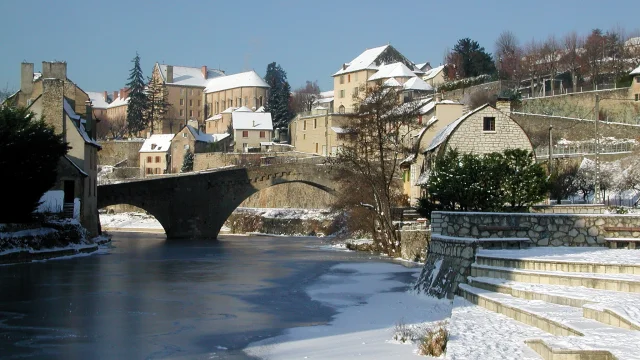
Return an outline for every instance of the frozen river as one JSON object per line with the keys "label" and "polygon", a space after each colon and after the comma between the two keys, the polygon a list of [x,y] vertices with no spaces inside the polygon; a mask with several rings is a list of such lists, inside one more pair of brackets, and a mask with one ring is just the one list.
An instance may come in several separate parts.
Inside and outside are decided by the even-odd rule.
{"label": "frozen river", "polygon": [[[249,358],[242,350],[250,343],[282,334],[285,329],[327,323],[336,312],[335,308],[311,299],[305,290],[329,271],[330,267],[340,263],[383,262],[380,258],[360,253],[326,250],[319,238],[298,238],[255,236],[222,236],[220,241],[170,242],[161,234],[129,233],[114,233],[113,246],[107,253],[69,259],[0,267],[0,358],[125,359],[234,359]],[[392,278],[402,285],[392,291],[402,291],[414,280],[415,270],[395,271]]]}

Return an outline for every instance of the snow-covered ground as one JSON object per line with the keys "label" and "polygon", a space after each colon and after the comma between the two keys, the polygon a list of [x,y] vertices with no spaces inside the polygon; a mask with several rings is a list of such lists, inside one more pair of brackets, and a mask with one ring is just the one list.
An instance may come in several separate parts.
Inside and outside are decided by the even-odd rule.
{"label": "snow-covered ground", "polygon": [[640,263],[640,253],[638,250],[620,249],[611,249],[600,247],[535,247],[533,248],[518,250],[479,250],[477,255],[482,256],[504,258],[567,262],[594,263],[631,265]]}
{"label": "snow-covered ground", "polygon": [[401,344],[393,339],[394,329],[397,323],[402,322],[413,328],[428,328],[449,317],[451,310],[451,302],[447,300],[438,300],[404,291],[396,292],[392,289],[406,285],[393,278],[400,273],[408,273],[417,278],[420,268],[407,268],[400,265],[384,263],[363,263],[361,264],[341,264],[333,267],[331,272],[321,277],[318,282],[306,290],[310,297],[336,309],[338,313],[329,324],[289,329],[284,335],[251,344],[245,351],[250,355],[265,359],[339,359],[357,357],[366,359],[417,358],[417,343]]}
{"label": "snow-covered ground", "polygon": [[258,215],[264,218],[290,219],[311,220],[331,220],[337,215],[325,209],[309,209],[287,208],[244,208],[240,207],[235,210],[235,213],[246,213],[254,215]]}
{"label": "snow-covered ground", "polygon": [[141,213],[129,212],[114,214],[100,214],[100,220],[101,226],[107,229],[146,229],[163,230],[162,226],[153,216]]}

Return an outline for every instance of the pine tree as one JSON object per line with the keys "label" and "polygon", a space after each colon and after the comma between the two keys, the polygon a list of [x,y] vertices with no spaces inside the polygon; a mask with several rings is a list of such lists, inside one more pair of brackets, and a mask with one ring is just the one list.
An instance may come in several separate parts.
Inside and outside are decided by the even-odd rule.
{"label": "pine tree", "polygon": [[183,164],[181,169],[181,173],[184,173],[193,171],[194,161],[194,156],[192,152],[191,151],[187,151],[184,156],[183,160]]}
{"label": "pine tree", "polygon": [[450,53],[446,57],[447,64],[445,68],[445,72],[451,79],[474,77],[481,75],[493,75],[496,71],[495,65],[492,58],[479,43],[468,38],[464,38],[459,40]]}
{"label": "pine tree", "polygon": [[146,128],[145,114],[147,107],[147,97],[145,93],[145,85],[144,78],[140,64],[140,58],[137,52],[135,57],[132,61],[134,65],[130,72],[129,81],[127,84],[129,91],[129,100],[127,112],[127,124],[128,130],[131,135],[136,134]]}
{"label": "pine tree", "polygon": [[274,61],[268,65],[265,80],[270,87],[266,104],[265,111],[270,112],[272,117],[274,129],[278,128],[282,129],[287,128],[289,122],[294,116],[290,103],[291,91],[291,87],[287,81],[286,72],[278,65]]}
{"label": "pine tree", "polygon": [[147,126],[153,134],[155,128],[158,128],[160,133],[162,132],[162,122],[166,113],[167,113],[169,105],[168,98],[168,91],[160,78],[156,76],[152,76],[149,80],[147,94],[147,107],[145,116],[147,120]]}

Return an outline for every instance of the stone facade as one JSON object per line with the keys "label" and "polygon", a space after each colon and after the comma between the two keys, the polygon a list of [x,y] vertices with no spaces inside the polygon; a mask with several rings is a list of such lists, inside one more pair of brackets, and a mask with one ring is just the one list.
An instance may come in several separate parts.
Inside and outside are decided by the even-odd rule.
{"label": "stone facade", "polygon": [[489,238],[529,238],[535,246],[605,246],[605,237],[617,237],[640,238],[640,231],[623,231],[610,229],[630,228],[637,227],[640,222],[640,215],[594,214],[554,214],[532,213],[433,212],[431,225],[433,233],[456,237]]}
{"label": "stone facade", "polygon": [[427,251],[431,237],[431,232],[423,230],[400,230],[401,245],[400,248],[402,258],[408,260],[421,262],[426,260]]}
{"label": "stone facade", "polygon": [[139,151],[145,140],[114,140],[101,142],[102,149],[98,154],[98,165],[115,165],[125,161],[127,166],[132,167],[138,167],[139,159]]}
{"label": "stone facade", "polygon": [[606,205],[599,204],[595,204],[573,205],[566,204],[568,205],[536,205],[531,208],[532,212],[538,213],[557,214],[604,214],[607,209]]}
{"label": "stone facade", "polygon": [[[288,161],[294,162],[298,159],[309,159],[311,155],[295,151],[288,151],[286,152],[251,153],[222,153],[218,152],[208,153],[196,153],[194,159],[194,171],[199,171],[218,168],[232,165],[236,166],[258,166],[266,163],[265,157],[274,158],[286,157]],[[313,159],[323,159],[320,157],[313,157]]]}
{"label": "stone facade", "polygon": [[317,110],[306,116],[297,116],[290,124],[291,144],[295,147],[297,151],[327,156],[335,156],[346,140],[349,134],[339,133],[342,125],[347,121],[347,117],[343,115],[327,113],[327,110]]}

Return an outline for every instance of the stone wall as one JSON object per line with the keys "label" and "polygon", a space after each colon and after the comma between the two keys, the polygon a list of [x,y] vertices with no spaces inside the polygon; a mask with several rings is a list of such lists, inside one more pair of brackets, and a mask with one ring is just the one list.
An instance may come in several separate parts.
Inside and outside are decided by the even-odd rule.
{"label": "stone wall", "polygon": [[295,215],[296,209],[291,209],[293,215],[280,217],[274,216],[270,216],[260,209],[243,208],[233,212],[225,223],[231,233],[238,234],[244,234],[254,232],[266,234],[301,236],[322,236],[334,234],[340,230],[342,225],[342,219],[338,216],[325,212],[319,211],[320,215],[309,217]]}
{"label": "stone wall", "polygon": [[640,215],[596,214],[568,214],[518,213],[442,212],[434,212],[431,219],[432,233],[455,237],[492,238],[518,237],[531,239],[532,243],[537,246],[604,246],[606,237],[627,237],[640,238],[640,232],[632,231],[606,231],[606,227],[637,227],[640,222]]}
{"label": "stone wall", "polygon": [[513,83],[506,81],[494,81],[472,86],[466,88],[462,88],[445,92],[443,95],[443,99],[459,101],[466,103],[468,102],[471,95],[476,92],[480,91],[484,91],[490,94],[498,94],[504,89],[509,89],[513,87]]}
{"label": "stone wall", "polygon": [[302,183],[287,183],[264,189],[252,195],[243,202],[239,207],[260,208],[294,208],[317,209],[326,209],[331,207],[335,200],[335,197],[327,192],[312,186]]}
{"label": "stone wall", "polygon": [[[595,125],[593,120],[589,120],[556,116],[541,115],[515,112],[510,115],[523,129],[527,134],[535,147],[548,145],[548,133],[549,125],[553,125],[553,139],[557,140],[563,138],[574,141],[587,140],[595,138]],[[599,134],[603,137],[614,137],[619,139],[640,138],[640,126],[631,124],[622,124],[599,121]],[[593,117],[592,113],[591,115],[583,117]]]}
{"label": "stone wall", "polygon": [[103,149],[98,152],[98,165],[114,165],[119,163],[124,160],[128,160],[126,166],[131,167],[138,167],[139,163],[139,151],[143,144],[144,140],[115,140],[113,141],[107,141],[99,142]]}
{"label": "stone wall", "polygon": [[600,95],[600,108],[602,119],[613,122],[630,123],[636,124],[640,116],[640,104],[632,101],[619,101],[622,99],[631,99],[629,88],[616,89],[585,92],[535,98],[523,99],[520,111],[527,113],[552,115],[579,118],[594,118],[593,110],[595,103],[595,94]]}
{"label": "stone wall", "polygon": [[598,204],[568,204],[564,205],[536,205],[531,208],[532,212],[536,213],[559,214],[604,214],[607,209],[606,205]]}
{"label": "stone wall", "polygon": [[194,154],[194,171],[198,171],[235,165],[248,166],[257,166],[263,164],[265,160],[262,158],[269,157],[304,158],[312,157],[311,154],[292,151],[285,152],[251,153],[221,153],[217,152],[211,153],[200,153]]}
{"label": "stone wall", "polygon": [[423,230],[400,230],[401,246],[401,258],[412,261],[417,261],[421,262],[426,260],[427,250],[431,236],[431,232]]}
{"label": "stone wall", "polygon": [[460,283],[466,283],[466,278],[470,275],[471,265],[475,260],[475,254],[478,246],[477,242],[471,241],[450,239],[434,233],[429,243],[427,259],[414,288],[416,291],[440,298],[446,297],[452,299]]}

